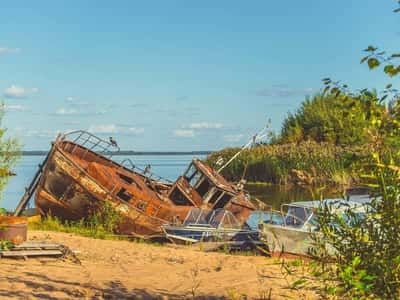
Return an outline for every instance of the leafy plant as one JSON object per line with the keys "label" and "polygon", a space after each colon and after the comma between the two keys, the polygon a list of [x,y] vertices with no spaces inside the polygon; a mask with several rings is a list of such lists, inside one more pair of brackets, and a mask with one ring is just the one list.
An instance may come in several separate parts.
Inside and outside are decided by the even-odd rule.
{"label": "leafy plant", "polygon": [[10,137],[6,137],[7,128],[1,126],[1,123],[4,116],[4,105],[2,102],[0,105],[0,194],[6,185],[10,176],[12,175],[11,169],[16,163],[20,155],[20,147],[19,142],[15,139]]}
{"label": "leafy plant", "polygon": [[[400,299],[400,156],[399,146],[400,138],[400,112],[399,93],[389,83],[385,88],[381,97],[372,94],[366,89],[362,90],[360,94],[368,94],[371,100],[365,108],[367,117],[369,138],[366,146],[370,154],[364,160],[359,163],[361,177],[365,183],[375,190],[372,201],[366,204],[366,215],[360,218],[350,207],[345,210],[346,220],[341,216],[334,213],[327,207],[321,208],[319,220],[323,240],[334,249],[333,262],[329,263],[322,256],[319,261],[319,276],[324,279],[325,293],[339,298],[360,299]],[[370,46],[365,50],[369,54],[362,59],[360,63],[367,62],[369,69],[376,69],[383,63],[385,73],[391,77],[396,76],[400,71],[399,66],[394,64],[394,60],[400,57],[397,53],[389,56],[383,51],[378,51],[377,47]],[[325,79],[326,90],[333,91],[340,96],[343,92],[344,86],[333,82],[329,79]],[[383,112],[379,107],[385,100],[388,104]],[[399,8],[394,12],[400,12]]]}
{"label": "leafy plant", "polygon": [[350,206],[346,208],[343,215],[332,212],[329,207],[322,207],[318,218],[324,242],[330,245],[334,251],[334,256],[330,257],[333,263],[327,263],[326,259],[320,258],[321,273],[331,280],[325,281],[327,292],[350,298],[365,299],[372,297],[376,299],[398,299],[400,295],[400,233],[398,229],[400,225],[400,189],[399,172],[394,170],[391,165],[383,164],[378,160],[375,165],[374,172],[377,186],[376,195],[371,202],[366,204],[366,211],[365,216],[359,216]]}
{"label": "leafy plant", "polygon": [[9,250],[13,248],[14,246],[14,245],[11,241],[7,240],[0,240],[0,250]]}
{"label": "leafy plant", "polygon": [[114,234],[117,227],[121,220],[121,215],[108,203],[103,203],[95,209],[93,208],[90,213],[88,218],[77,221],[62,221],[56,217],[48,215],[38,222],[29,223],[29,228],[36,230],[47,230],[74,233],[85,236],[103,239],[114,239],[121,238]]}
{"label": "leafy plant", "polygon": [[378,110],[385,111],[385,104],[373,102],[373,98],[376,97],[376,92],[356,94],[353,94],[343,89],[341,93],[337,95],[337,90],[333,89],[329,92],[325,92],[306,99],[295,113],[288,116],[284,121],[278,143],[300,142],[306,140],[311,140],[319,143],[324,142],[339,146],[356,146],[364,145],[368,139],[368,128],[371,126],[368,120],[368,111],[364,108],[372,102]]}

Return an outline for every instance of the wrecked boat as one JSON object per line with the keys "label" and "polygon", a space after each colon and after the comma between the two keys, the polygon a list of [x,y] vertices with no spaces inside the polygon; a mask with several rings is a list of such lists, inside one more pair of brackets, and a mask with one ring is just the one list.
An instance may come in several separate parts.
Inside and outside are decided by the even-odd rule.
{"label": "wrecked boat", "polygon": [[176,223],[184,220],[190,209],[194,207],[213,209],[223,208],[231,212],[242,225],[254,209],[254,205],[250,201],[249,196],[239,187],[227,181],[217,172],[201,160],[194,159],[184,173],[174,182],[169,182],[150,173],[148,169],[142,170],[134,165],[130,160],[125,160],[120,164],[111,159],[111,154],[118,154],[119,149],[114,140],[105,141],[88,132],[82,131],[75,131],[63,135],[59,135],[53,143],[51,149],[15,211],[15,215],[20,215],[26,206],[32,194],[35,194],[35,204],[41,216],[50,214],[63,220],[78,220],[86,217],[102,203],[109,203],[123,216],[117,231],[122,234],[141,236],[149,236],[161,234],[161,225],[168,223]]}
{"label": "wrecked boat", "polygon": [[167,239],[176,244],[196,244],[201,243],[202,248],[207,248],[215,250],[226,247],[231,250],[250,251],[255,250],[258,248],[264,249],[265,245],[261,240],[259,230],[252,230],[246,223],[240,224],[231,212],[224,209],[206,210],[198,208],[192,208],[182,224],[173,224],[163,225],[162,228]]}

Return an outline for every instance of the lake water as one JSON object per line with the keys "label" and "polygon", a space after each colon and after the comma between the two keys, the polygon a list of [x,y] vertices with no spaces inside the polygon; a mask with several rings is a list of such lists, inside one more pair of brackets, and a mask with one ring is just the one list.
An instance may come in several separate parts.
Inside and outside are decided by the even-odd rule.
{"label": "lake water", "polygon": [[[25,187],[29,185],[34,175],[38,169],[38,165],[44,160],[44,156],[22,156],[17,165],[13,170],[17,175],[10,178],[10,180],[2,196],[0,207],[3,207],[10,211],[14,210],[20,199],[23,196]],[[136,156],[113,156],[114,160],[120,162],[125,159],[129,159],[137,166],[143,169],[148,164],[150,164],[152,172],[166,179],[173,181],[185,171],[193,156],[191,155],[140,155]],[[320,196],[318,195],[313,195],[309,190],[298,187],[294,187],[290,188],[286,187],[273,185],[269,186],[261,185],[247,186],[247,189],[251,195],[256,197],[275,208],[279,208],[280,204],[295,201],[311,200]],[[329,197],[333,195],[332,193],[327,193],[323,195]],[[205,156],[199,156],[200,160]]]}

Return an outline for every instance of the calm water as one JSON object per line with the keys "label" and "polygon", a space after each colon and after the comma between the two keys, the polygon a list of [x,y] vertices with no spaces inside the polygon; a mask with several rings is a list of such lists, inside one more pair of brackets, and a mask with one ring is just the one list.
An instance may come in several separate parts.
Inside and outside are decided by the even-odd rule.
{"label": "calm water", "polygon": [[246,188],[252,196],[256,197],[266,203],[272,206],[273,209],[280,209],[281,204],[288,203],[296,201],[318,200],[322,198],[334,198],[341,197],[341,194],[339,192],[332,190],[310,190],[309,188],[298,186],[291,186],[269,185],[250,185],[246,187]]}
{"label": "calm water", "polygon": [[[141,155],[137,156],[114,156],[113,159],[119,162],[128,158],[137,166],[143,169],[148,164],[150,164],[152,172],[166,179],[173,181],[186,170],[186,168],[192,159],[192,155]],[[8,210],[14,210],[24,192],[24,188],[28,186],[32,179],[38,168],[38,164],[43,161],[44,156],[23,156],[14,170],[17,176],[12,176],[4,192],[0,203],[0,207],[4,207]],[[295,201],[311,200],[319,197],[319,194],[314,196],[309,190],[298,187],[289,188],[280,186],[250,186],[246,188],[252,195],[269,204],[275,208],[279,208],[280,204]],[[332,193],[324,193],[325,197],[335,196]],[[204,157],[199,156],[200,159]]]}

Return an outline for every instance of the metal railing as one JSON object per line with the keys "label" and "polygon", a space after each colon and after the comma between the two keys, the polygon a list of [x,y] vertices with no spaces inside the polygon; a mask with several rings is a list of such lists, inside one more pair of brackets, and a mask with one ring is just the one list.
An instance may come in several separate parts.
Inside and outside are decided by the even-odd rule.
{"label": "metal railing", "polygon": [[120,150],[119,146],[108,141],[104,140],[89,132],[78,130],[76,131],[72,131],[62,135],[60,138],[62,140],[68,140],[76,144],[71,151],[72,154],[78,145],[87,148],[86,152],[83,154],[81,158],[84,158],[89,151],[92,151],[96,153],[104,156],[110,159],[114,155],[118,154]]}
{"label": "metal railing", "polygon": [[[109,141],[104,140],[89,132],[81,130],[69,132],[59,137],[59,139],[71,141],[75,144],[70,151],[72,155],[76,149],[76,147],[80,146],[86,148],[86,151],[79,157],[83,160],[90,150],[109,159],[111,159],[113,155],[118,155],[120,149],[118,145]],[[119,169],[118,167],[117,172],[121,169],[125,168],[134,172],[139,173],[154,181],[163,181],[171,184],[171,181],[146,170],[144,170],[134,164],[131,159],[127,158],[119,162]],[[118,182],[115,180],[114,187],[109,191],[113,194],[118,186]]]}
{"label": "metal railing", "polygon": [[156,174],[145,170],[137,166],[133,163],[131,159],[127,158],[123,160],[122,160],[120,164],[124,167],[130,170],[141,174],[144,176],[145,176],[151,180],[159,181],[163,181],[168,183],[172,183],[173,182],[169,180]]}

